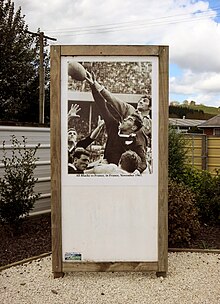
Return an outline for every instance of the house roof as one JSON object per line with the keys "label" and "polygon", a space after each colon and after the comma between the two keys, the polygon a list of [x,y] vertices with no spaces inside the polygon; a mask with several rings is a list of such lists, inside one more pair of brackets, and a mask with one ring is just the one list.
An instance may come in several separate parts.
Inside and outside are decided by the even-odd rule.
{"label": "house roof", "polygon": [[188,119],[173,118],[169,118],[169,123],[172,125],[180,127],[194,127],[206,122],[206,120],[202,120]]}
{"label": "house roof", "polygon": [[208,120],[204,122],[197,126],[200,128],[208,128],[212,127],[210,128],[214,127],[212,128],[216,127],[220,127],[220,114],[216,116],[215,116]]}

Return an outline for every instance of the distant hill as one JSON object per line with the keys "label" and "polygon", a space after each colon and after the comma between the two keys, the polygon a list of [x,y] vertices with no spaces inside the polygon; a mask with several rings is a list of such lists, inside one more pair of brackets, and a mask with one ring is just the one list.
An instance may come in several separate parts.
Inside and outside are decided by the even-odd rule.
{"label": "distant hill", "polygon": [[213,107],[209,106],[201,105],[189,105],[186,107],[196,110],[202,110],[204,113],[211,114],[214,116],[220,114],[220,108]]}
{"label": "distant hill", "polygon": [[187,119],[195,119],[206,120],[212,118],[212,117],[217,115],[220,114],[220,108],[210,107],[203,105],[190,105],[183,104],[179,105],[170,105],[169,108],[169,117],[172,118],[181,118],[185,117]]}

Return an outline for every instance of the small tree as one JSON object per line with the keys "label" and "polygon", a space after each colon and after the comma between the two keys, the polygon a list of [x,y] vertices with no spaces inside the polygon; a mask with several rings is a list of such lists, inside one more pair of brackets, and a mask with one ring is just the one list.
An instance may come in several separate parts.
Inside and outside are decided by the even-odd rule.
{"label": "small tree", "polygon": [[[0,0],[0,86],[0,120],[9,120],[23,122],[38,122],[39,106],[39,51],[40,47],[39,42],[39,35],[32,35],[28,30],[28,26],[25,21],[25,17],[22,13],[21,6],[16,11],[14,1],[10,0]],[[49,56],[47,51],[44,52],[45,83],[46,87],[45,92],[45,115],[46,121],[49,121]],[[47,44],[46,39],[44,39],[44,45]]]}
{"label": "small tree", "polygon": [[12,153],[10,157],[7,157],[7,153],[5,141],[3,143],[3,161],[5,173],[4,172],[3,178],[0,178],[0,221],[4,224],[8,224],[14,234],[18,231],[21,225],[22,218],[28,215],[31,210],[33,209],[35,201],[39,198],[40,193],[34,193],[34,187],[37,180],[38,179],[34,177],[33,173],[36,166],[36,162],[38,158],[35,156],[40,144],[39,144],[34,148],[26,148],[26,142],[27,138],[23,136],[23,145],[13,134],[10,141],[12,145]]}

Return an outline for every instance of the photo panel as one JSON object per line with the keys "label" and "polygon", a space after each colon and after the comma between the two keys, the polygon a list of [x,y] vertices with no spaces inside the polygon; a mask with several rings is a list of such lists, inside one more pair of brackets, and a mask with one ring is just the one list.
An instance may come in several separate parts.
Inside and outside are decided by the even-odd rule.
{"label": "photo panel", "polygon": [[154,271],[163,276],[167,271],[167,224],[168,138],[168,47],[164,46],[52,46],[51,51],[51,150],[52,224],[53,253],[52,260],[54,276],[58,277],[69,271]]}
{"label": "photo panel", "polygon": [[[63,140],[62,147],[67,146],[67,153],[63,152],[62,163],[66,162],[67,166],[63,170],[63,178],[78,185],[83,183],[108,185],[113,184],[132,185],[136,183],[137,185],[151,183],[157,179],[158,155],[158,123],[158,62],[157,58],[142,58],[133,56],[95,57],[85,57],[76,56],[62,58],[62,75],[63,79],[62,94],[62,105],[65,109],[62,113],[62,134]],[[87,168],[77,169],[74,163],[78,161],[74,156],[75,152],[80,151],[80,147],[85,149],[90,153],[84,157],[87,163],[83,165]],[[130,120],[137,120],[137,124],[130,128]],[[96,88],[90,83],[89,76],[95,84]],[[140,128],[138,118],[142,125]]]}

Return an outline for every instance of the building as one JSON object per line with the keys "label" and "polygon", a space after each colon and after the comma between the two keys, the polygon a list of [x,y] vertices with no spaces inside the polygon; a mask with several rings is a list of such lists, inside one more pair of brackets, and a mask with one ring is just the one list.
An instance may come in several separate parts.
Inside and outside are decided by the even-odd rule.
{"label": "building", "polygon": [[203,134],[209,135],[220,136],[220,114],[216,116],[215,116],[208,120],[204,122],[199,125],[198,124],[198,128],[203,130]]}
{"label": "building", "polygon": [[190,133],[196,129],[201,123],[205,123],[207,121],[205,120],[200,120],[190,119],[186,119],[184,116],[183,119],[177,118],[169,118],[169,124],[175,127],[178,131],[178,132],[185,133]]}

